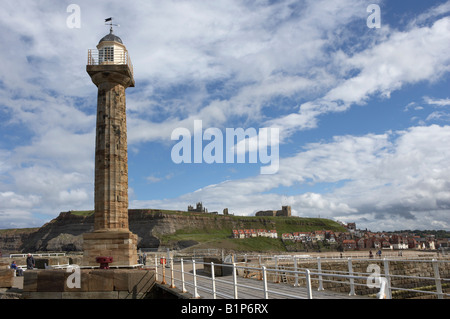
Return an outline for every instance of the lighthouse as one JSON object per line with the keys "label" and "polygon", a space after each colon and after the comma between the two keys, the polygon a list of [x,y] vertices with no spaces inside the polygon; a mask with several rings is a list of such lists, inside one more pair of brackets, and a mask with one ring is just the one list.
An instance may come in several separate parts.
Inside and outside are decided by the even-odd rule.
{"label": "lighthouse", "polygon": [[135,85],[133,73],[133,67],[127,50],[120,37],[114,34],[111,24],[110,33],[101,38],[95,49],[89,49],[86,70],[98,90],[95,153],[95,181],[94,200],[95,204],[94,221],[94,231],[83,234],[83,264],[88,265],[98,265],[96,257],[112,257],[112,266],[128,266],[137,264],[137,236],[129,231],[128,216],[128,166],[127,145],[126,100],[125,90]]}

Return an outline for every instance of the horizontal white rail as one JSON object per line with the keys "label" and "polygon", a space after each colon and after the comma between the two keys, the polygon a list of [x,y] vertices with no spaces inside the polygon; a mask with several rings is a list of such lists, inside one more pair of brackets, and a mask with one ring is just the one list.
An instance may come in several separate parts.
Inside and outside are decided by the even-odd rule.
{"label": "horizontal white rail", "polygon": [[130,69],[133,75],[133,65],[130,58],[128,51],[123,49],[113,49],[112,53],[100,50],[94,49],[88,49],[88,58],[87,65],[127,65]]}
{"label": "horizontal white rail", "polygon": [[[63,253],[32,253],[31,256],[36,257],[53,257],[64,256],[67,254]],[[11,254],[10,253],[9,258],[15,258],[26,257],[29,255],[27,254]]]}
{"label": "horizontal white rail", "polygon": [[[322,270],[320,266],[321,258],[317,258],[318,264],[318,269],[297,268],[295,263],[295,269],[281,269],[277,264],[272,268],[265,266],[249,266],[244,263],[221,264],[212,262],[207,263],[193,259],[189,260],[180,259],[175,261],[172,257],[167,260],[167,264],[159,265],[159,260],[155,255],[155,266],[157,279],[162,272],[163,278],[162,283],[165,283],[165,268],[170,268],[171,287],[175,287],[175,283],[180,284],[182,292],[186,292],[186,285],[194,289],[193,298],[199,298],[199,290],[208,294],[214,299],[218,297],[239,299],[239,291],[251,289],[257,294],[266,299],[275,295],[290,298],[313,298],[311,281],[318,281],[319,291],[324,290],[323,283],[329,282],[349,285],[349,296],[355,296],[355,286],[368,286],[369,280],[374,281],[373,272],[354,272],[352,262],[359,259],[347,259],[349,271]],[[385,270],[384,274],[379,274],[375,281],[376,285],[370,288],[379,288],[377,295],[378,299],[392,298],[392,290],[409,291],[434,295],[441,299],[445,296],[449,298],[450,294],[443,293],[442,284],[450,280],[446,278],[441,278],[439,274],[438,263],[450,262],[445,260],[414,260],[414,262],[432,262],[435,273],[434,277],[399,275],[389,274],[389,259],[382,259]],[[279,282],[280,276],[294,278],[294,286],[299,286],[299,279],[305,280],[307,291],[306,296],[293,293],[288,293],[272,288],[268,288],[269,276],[273,277],[275,282]],[[396,278],[415,279],[435,281],[436,285],[435,291],[426,291],[415,289],[409,289],[391,286],[391,280]],[[237,279],[238,273],[247,274],[251,272],[258,273],[262,284],[256,285],[250,285],[239,283]],[[232,281],[215,278],[214,267],[231,268]],[[211,277],[198,274],[197,265],[208,265],[211,270]],[[183,269],[189,264],[193,267],[191,272],[187,272]],[[174,269],[174,263],[180,263],[181,269]],[[191,278],[192,282],[186,280],[186,275]],[[174,272],[178,274],[181,278],[175,278]],[[230,288],[225,290],[223,286],[227,286]]]}

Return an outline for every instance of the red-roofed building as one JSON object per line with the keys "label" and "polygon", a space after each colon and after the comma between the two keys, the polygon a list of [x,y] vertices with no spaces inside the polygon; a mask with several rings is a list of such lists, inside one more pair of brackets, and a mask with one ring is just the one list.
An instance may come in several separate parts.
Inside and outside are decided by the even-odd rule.
{"label": "red-roofed building", "polygon": [[357,245],[355,240],[349,239],[345,239],[347,240],[343,240],[343,247],[346,249],[356,249]]}

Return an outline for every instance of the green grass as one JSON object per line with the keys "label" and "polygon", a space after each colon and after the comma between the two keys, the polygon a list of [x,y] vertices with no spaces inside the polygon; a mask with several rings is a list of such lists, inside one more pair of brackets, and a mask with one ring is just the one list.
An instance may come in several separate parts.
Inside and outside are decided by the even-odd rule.
{"label": "green grass", "polygon": [[78,216],[89,216],[95,213],[94,212],[93,210],[88,210],[90,211],[71,211],[71,214]]}
{"label": "green grass", "polygon": [[[159,237],[163,245],[169,245],[178,241],[187,240],[193,240],[199,242],[202,246],[212,248],[224,248],[233,249],[239,251],[286,251],[286,247],[280,239],[282,233],[291,232],[322,230],[345,231],[347,230],[332,220],[315,218],[283,217],[235,216],[230,215],[226,216],[221,215],[201,214],[200,216],[212,220],[201,228],[186,228],[179,230],[172,234],[163,235]],[[280,238],[276,239],[260,237],[255,238],[237,239],[232,238],[232,229],[265,229],[267,230],[276,229]],[[185,216],[199,216],[199,214],[188,212],[189,213],[180,213]]]}
{"label": "green grass", "polygon": [[[221,215],[171,210],[149,209],[131,209],[129,214],[138,213],[142,213],[146,215],[153,215],[162,214],[196,218],[200,218],[204,221],[199,223],[200,227],[188,227],[178,230],[174,233],[170,234],[153,234],[160,239],[162,245],[170,245],[180,241],[192,240],[197,242],[206,247],[215,248],[226,248],[243,251],[286,251],[286,247],[280,239],[282,233],[295,232],[302,232],[320,230],[330,230],[343,232],[347,230],[337,223],[329,219],[294,217],[274,217]],[[241,239],[236,239],[232,238],[232,229],[264,229],[269,230],[276,229],[279,239],[265,238],[264,237]],[[78,216],[88,216],[94,213],[93,211],[72,211],[71,213]]]}
{"label": "green grass", "polygon": [[280,239],[269,238],[261,237],[255,237],[253,238],[237,239],[233,239],[233,240],[239,249],[236,250],[251,251],[286,251],[285,247]]}
{"label": "green grass", "polygon": [[31,233],[36,231],[40,228],[20,228],[16,229],[0,229],[0,234],[6,234],[13,235],[16,233],[21,233],[19,234],[27,233]]}

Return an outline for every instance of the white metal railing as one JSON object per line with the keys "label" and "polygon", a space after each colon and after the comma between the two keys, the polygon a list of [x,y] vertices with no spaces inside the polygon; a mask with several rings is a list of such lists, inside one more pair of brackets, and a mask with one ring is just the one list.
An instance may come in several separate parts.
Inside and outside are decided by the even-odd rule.
{"label": "white metal railing", "polygon": [[[346,260],[351,257],[354,260],[361,259],[368,260],[366,259],[375,260],[382,260],[386,258],[393,260],[411,260],[412,258],[407,255],[398,255],[398,253],[390,252],[384,252],[382,257],[375,256],[372,258],[368,258],[368,254],[341,254],[337,253],[333,255],[329,254],[327,256],[329,257],[320,257],[325,261],[331,261]],[[275,255],[253,254],[235,254],[235,259],[245,259],[243,260],[256,259],[263,260],[265,261],[278,259],[279,260],[293,260],[294,258],[301,259],[309,259],[313,260],[319,257],[312,256],[308,254],[286,255]],[[412,259],[418,260],[419,259],[426,260],[430,260],[436,257],[436,254],[430,254],[429,256],[425,256],[421,257],[416,256]],[[441,256],[445,259],[450,259],[444,255]]]}
{"label": "white metal railing", "polygon": [[[442,283],[450,281],[448,278],[441,278],[439,272],[439,262],[450,262],[446,260],[407,260],[411,262],[431,262],[433,266],[434,277],[418,276],[396,275],[389,272],[389,262],[398,260],[381,259],[384,265],[384,274],[379,273],[375,278],[373,272],[353,272],[353,261],[359,260],[347,258],[348,271],[322,270],[321,263],[323,258],[317,257],[317,269],[311,269],[299,268],[295,262],[293,269],[283,269],[277,264],[272,268],[263,265],[255,266],[246,266],[242,263],[222,264],[207,263],[193,259],[187,261],[182,258],[176,261],[172,258],[167,259],[169,271],[167,278],[170,278],[170,287],[175,288],[175,282],[181,284],[182,293],[187,292],[186,285],[192,289],[194,298],[200,298],[199,290],[211,295],[214,300],[218,297],[233,299],[239,299],[239,288],[251,289],[262,294],[263,298],[267,299],[274,295],[291,298],[312,299],[312,281],[317,281],[318,291],[324,290],[323,282],[329,282],[349,285],[349,296],[355,296],[355,286],[367,286],[370,280],[374,282],[372,288],[379,289],[376,298],[381,299],[392,299],[392,291],[407,291],[435,295],[440,299],[450,296],[442,291]],[[306,296],[293,293],[287,293],[273,288],[268,290],[269,274],[273,278],[273,282],[280,282],[279,277],[284,276],[292,278],[294,282],[293,286],[298,288],[300,279],[304,280],[306,288]],[[396,278],[428,280],[435,282],[436,290],[432,291],[417,290],[391,286],[391,281]],[[242,274],[260,272],[259,278],[262,284],[254,286],[244,285],[237,281],[239,270]],[[232,267],[232,281],[217,279],[215,275],[215,266]],[[166,264],[159,265],[157,256],[155,256],[156,281],[162,275],[161,283],[166,285]],[[196,267],[200,264],[211,266],[211,277],[198,274]],[[226,291],[217,289],[218,282],[222,288],[225,284],[232,287]],[[186,264],[190,264],[193,273],[185,271]],[[180,269],[174,269],[175,262],[180,262]],[[193,281],[186,280],[186,275],[191,276]],[[175,273],[178,273],[180,278],[176,278]]]}
{"label": "white metal railing", "polygon": [[[67,254],[63,253],[32,253],[31,256],[36,257],[53,257],[64,256]],[[27,254],[11,254],[10,253],[9,258],[15,258],[26,257],[29,255]]]}
{"label": "white metal railing", "polygon": [[88,49],[88,58],[87,65],[125,65],[129,66],[131,72],[133,75],[133,67],[128,51],[124,49],[123,50],[119,49],[114,49],[111,53],[107,53],[101,50],[95,49]]}
{"label": "white metal railing", "polygon": [[[289,298],[305,299],[313,299],[312,292],[311,275],[316,273],[312,273],[308,268],[303,271],[296,271],[282,270],[286,272],[294,273],[298,276],[304,276],[306,280],[306,296],[286,293],[275,289],[268,290],[268,272],[277,273],[278,269],[269,269],[264,266],[260,267],[262,268],[241,266],[235,263],[229,264],[219,264],[199,262],[195,260],[184,261],[183,259],[180,260],[181,270],[174,270],[174,262],[171,257],[169,261],[170,272],[170,287],[175,288],[175,281],[181,282],[181,291],[187,293],[186,286],[193,287],[193,298],[200,298],[199,289],[212,295],[214,300],[219,296],[228,299],[239,299],[239,288],[244,288],[263,293],[263,299],[269,299],[269,295],[276,295]],[[254,270],[261,271],[262,275],[262,287],[254,286],[250,286],[247,284],[240,284],[237,279],[239,269],[244,270]],[[232,267],[232,282],[215,278],[215,266],[228,267]],[[211,277],[197,274],[197,264],[209,264],[211,267]],[[231,290],[232,294],[221,291],[217,291],[216,286],[217,283],[231,286]],[[167,284],[165,266],[163,263],[161,266],[162,279],[160,283]],[[184,271],[184,266],[186,262],[192,264],[192,273]],[[181,272],[181,280],[175,278],[174,272]],[[343,275],[338,275],[336,276],[347,278],[360,278],[355,276]],[[186,273],[192,276],[192,282],[185,280]],[[156,265],[156,279],[158,282],[158,265]],[[199,277],[205,280],[201,283],[197,282]],[[204,284],[210,282],[209,287]]]}

